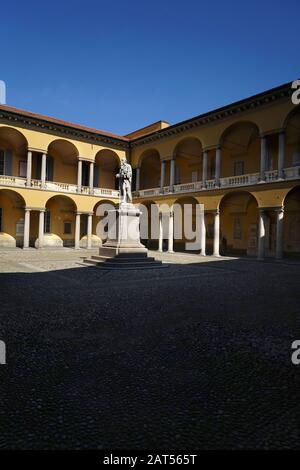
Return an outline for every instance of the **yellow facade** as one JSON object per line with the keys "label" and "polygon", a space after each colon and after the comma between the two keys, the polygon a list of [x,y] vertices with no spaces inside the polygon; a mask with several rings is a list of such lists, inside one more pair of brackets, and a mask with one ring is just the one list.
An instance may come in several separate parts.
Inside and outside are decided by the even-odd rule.
{"label": "yellow facade", "polygon": [[[164,205],[171,211],[174,204],[203,204],[205,212],[206,242],[207,253],[261,255],[281,257],[282,253],[296,255],[300,253],[300,109],[291,102],[291,83],[282,86],[217,110],[171,126],[163,120],[123,137],[37,115],[5,106],[0,106],[0,200],[1,224],[0,245],[7,246],[7,235],[19,246],[35,246],[42,233],[59,237],[63,245],[79,247],[79,241],[96,234],[97,217],[95,208],[106,202],[118,203],[118,194],[115,175],[121,159],[126,156],[134,170],[134,195],[136,204],[155,204],[159,213]],[[174,241],[174,250],[183,250],[185,239]],[[25,228],[30,229],[25,241]]]}

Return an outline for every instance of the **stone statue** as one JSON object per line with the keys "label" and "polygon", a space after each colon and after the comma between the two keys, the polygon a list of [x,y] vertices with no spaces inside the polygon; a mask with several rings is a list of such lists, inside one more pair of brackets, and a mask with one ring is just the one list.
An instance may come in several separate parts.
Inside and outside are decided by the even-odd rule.
{"label": "stone statue", "polygon": [[121,166],[119,172],[116,176],[119,180],[119,187],[120,193],[121,203],[132,202],[131,184],[132,180],[132,168],[131,166],[127,161],[125,157],[122,159]]}

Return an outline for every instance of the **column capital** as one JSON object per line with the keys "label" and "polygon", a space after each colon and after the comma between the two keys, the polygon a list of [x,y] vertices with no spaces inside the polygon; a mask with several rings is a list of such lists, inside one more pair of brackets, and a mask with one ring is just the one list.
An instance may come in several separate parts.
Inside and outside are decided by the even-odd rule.
{"label": "column capital", "polygon": [[27,151],[40,153],[45,154],[49,153],[48,152],[47,150],[38,148],[31,147],[27,147]]}
{"label": "column capital", "polygon": [[207,214],[211,214],[213,215],[220,214],[220,209],[204,209],[204,213]]}
{"label": "column capital", "polygon": [[264,132],[265,133],[260,133],[259,135],[260,139],[266,139],[268,135],[268,133]]}
{"label": "column capital", "polygon": [[76,215],[93,215],[93,212],[89,211],[78,211],[77,210]]}
{"label": "column capital", "polygon": [[285,208],[284,206],[281,206],[273,208],[274,211],[278,213],[284,213]]}

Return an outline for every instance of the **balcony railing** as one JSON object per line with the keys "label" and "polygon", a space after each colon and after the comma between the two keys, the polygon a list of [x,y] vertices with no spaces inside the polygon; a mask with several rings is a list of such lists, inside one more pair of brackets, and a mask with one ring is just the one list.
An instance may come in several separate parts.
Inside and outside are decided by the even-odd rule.
{"label": "balcony railing", "polygon": [[[79,190],[77,185],[75,184],[47,181],[43,183],[42,180],[32,179],[29,187],[32,189],[39,189],[56,192],[93,195],[103,197],[108,197],[119,198],[119,191],[113,189],[101,188],[93,188],[92,192],[88,186],[82,186]],[[26,178],[12,176],[0,175],[0,185],[18,187],[28,187]]]}
{"label": "balcony railing", "polygon": [[300,166],[296,166],[298,167],[293,167],[284,169],[284,173],[285,179],[299,179],[300,177]]}
{"label": "balcony railing", "polygon": [[[134,197],[147,197],[156,196],[173,193],[173,194],[195,192],[202,190],[211,190],[220,188],[227,188],[254,185],[260,183],[267,183],[279,181],[278,174],[278,170],[265,171],[265,178],[262,182],[260,178],[260,173],[256,173],[220,178],[219,184],[218,186],[215,179],[207,180],[204,185],[201,181],[174,185],[173,192],[170,185],[160,189],[159,187],[150,189],[140,190],[134,193]],[[289,168],[284,169],[284,179],[287,180],[300,179],[300,166]]]}
{"label": "balcony railing", "polygon": [[[168,186],[146,189],[133,192],[133,197],[152,197],[170,194],[175,194],[195,192],[203,190],[211,190],[221,188],[239,187],[261,183],[269,183],[279,181],[277,169],[270,171],[266,171],[264,181],[260,181],[260,174],[256,173],[234,176],[220,178],[218,186],[215,179],[207,180],[204,185],[201,181],[187,183],[177,184],[172,187]],[[41,180],[33,179],[32,178],[30,188],[34,189],[38,189],[56,192],[93,195],[98,197],[115,198],[119,198],[119,191],[114,189],[102,188],[94,188],[90,189],[87,185],[80,188],[75,184],[45,181],[43,184]],[[21,187],[28,187],[26,178],[12,176],[0,175],[0,186]],[[291,180],[300,179],[300,166],[285,168],[283,172],[283,180]]]}
{"label": "balcony railing", "polygon": [[220,186],[222,187],[241,186],[246,185],[257,184],[259,180],[259,173],[253,173],[255,174],[250,174],[235,176],[228,177],[224,178],[220,178]]}

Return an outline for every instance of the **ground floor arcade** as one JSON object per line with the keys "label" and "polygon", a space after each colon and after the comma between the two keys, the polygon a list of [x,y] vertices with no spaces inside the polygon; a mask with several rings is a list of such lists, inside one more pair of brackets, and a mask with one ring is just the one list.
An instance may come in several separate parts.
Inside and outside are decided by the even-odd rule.
{"label": "ground floor arcade", "polygon": [[[227,256],[255,256],[261,259],[267,257],[300,256],[300,185],[272,192],[274,200],[271,204],[266,196],[262,197],[254,191],[230,191],[224,194],[216,195],[210,200],[200,196],[185,196],[175,199],[169,199],[136,201],[147,220],[147,231],[142,232],[142,241],[148,248],[171,253],[185,251],[202,255]],[[96,198],[82,199],[61,194],[44,195],[44,203],[33,204],[27,194],[18,190],[2,188],[0,192],[0,246],[5,248],[14,246],[26,248],[30,247],[41,248],[52,247],[96,248],[105,240],[105,233],[99,229],[99,224],[108,209],[117,201],[100,200]],[[179,227],[183,229],[189,215],[192,222],[192,236],[186,236],[185,229],[180,232]],[[154,218],[157,223],[153,230]],[[179,207],[181,216],[176,212]]]}

